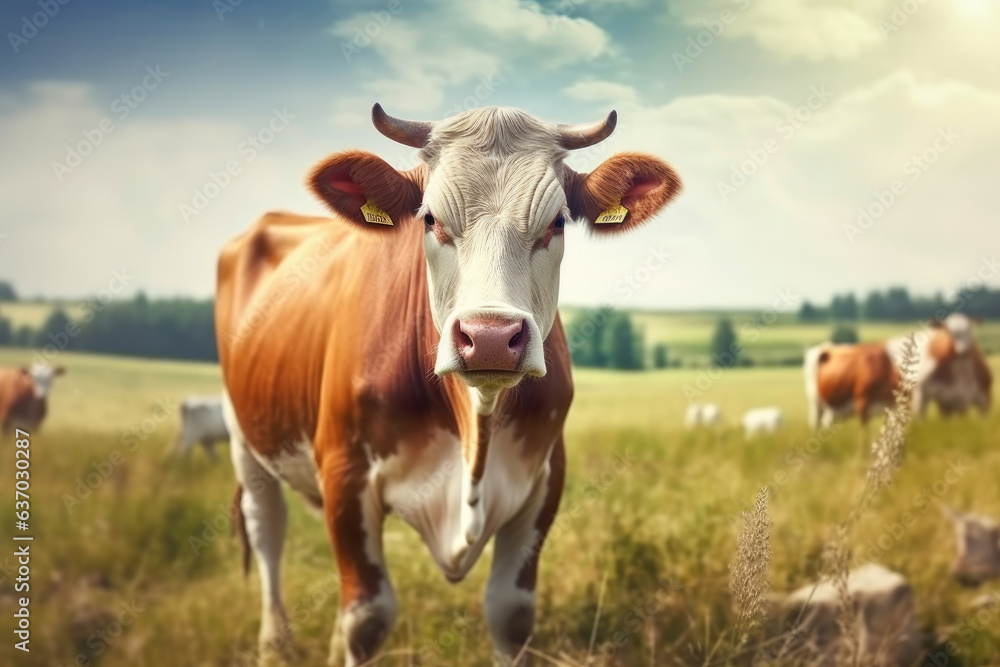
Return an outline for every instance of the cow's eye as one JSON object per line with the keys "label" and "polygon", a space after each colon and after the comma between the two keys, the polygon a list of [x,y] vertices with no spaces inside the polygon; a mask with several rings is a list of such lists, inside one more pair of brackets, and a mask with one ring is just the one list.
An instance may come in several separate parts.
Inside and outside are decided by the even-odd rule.
{"label": "cow's eye", "polygon": [[428,213],[424,215],[424,221],[427,226],[434,226],[435,222],[435,220],[432,214]]}
{"label": "cow's eye", "polygon": [[565,224],[565,220],[564,215],[560,212],[553,222],[553,225],[555,229],[559,230],[563,229]]}

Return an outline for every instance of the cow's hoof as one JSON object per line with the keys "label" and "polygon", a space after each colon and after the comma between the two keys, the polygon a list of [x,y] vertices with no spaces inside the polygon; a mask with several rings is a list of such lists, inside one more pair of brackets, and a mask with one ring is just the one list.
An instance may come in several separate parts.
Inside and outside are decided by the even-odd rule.
{"label": "cow's hoof", "polygon": [[388,634],[388,624],[379,616],[375,615],[363,619],[352,628],[347,641],[347,645],[353,662],[349,660],[348,665],[363,665],[372,659],[385,640]]}
{"label": "cow's hoof", "polygon": [[509,612],[494,619],[491,629],[494,643],[494,664],[504,667],[523,667],[529,664],[529,656],[525,648],[530,642],[534,626],[534,607],[530,604],[518,604],[511,607]]}
{"label": "cow's hoof", "polygon": [[332,642],[328,663],[329,667],[359,667],[368,663],[375,657],[387,638],[391,627],[391,613],[379,606],[372,605],[357,607],[340,619]]}
{"label": "cow's hoof", "polygon": [[297,663],[303,658],[303,652],[295,646],[290,633],[280,633],[265,637],[261,637],[258,648],[261,665],[269,667]]}

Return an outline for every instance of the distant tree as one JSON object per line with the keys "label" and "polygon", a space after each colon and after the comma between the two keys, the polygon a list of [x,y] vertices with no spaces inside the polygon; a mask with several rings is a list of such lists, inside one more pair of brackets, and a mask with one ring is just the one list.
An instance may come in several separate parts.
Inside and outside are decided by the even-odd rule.
{"label": "distant tree", "polygon": [[721,318],[718,323],[712,338],[710,348],[713,362],[719,367],[730,368],[739,364],[742,350],[731,322],[728,318]]}
{"label": "distant tree", "polygon": [[864,306],[864,315],[866,319],[873,320],[883,320],[887,319],[887,310],[885,298],[880,291],[871,291],[866,299]]}
{"label": "distant tree", "polygon": [[859,338],[856,330],[854,327],[844,324],[840,324],[835,327],[831,335],[831,342],[839,344],[853,344],[858,342]]}
{"label": "distant tree", "polygon": [[12,285],[8,282],[4,281],[0,281],[0,301],[17,301],[17,295]]}
{"label": "distant tree", "polygon": [[653,364],[654,368],[660,369],[669,367],[670,363],[668,347],[662,343],[657,343],[653,349]]}
{"label": "distant tree", "polygon": [[567,337],[572,363],[577,366],[584,367],[605,367],[607,363],[607,357],[603,344],[604,332],[611,309],[585,310],[572,320],[567,330]]}
{"label": "distant tree", "polygon": [[912,302],[907,290],[901,287],[895,287],[888,290],[886,294],[885,302],[887,319],[894,321],[906,321],[915,319],[915,315]]}
{"label": "distant tree", "polygon": [[939,292],[932,297],[916,297],[912,298],[912,314],[914,319],[925,320],[931,319],[948,310],[948,305],[941,293]]}
{"label": "distant tree", "polygon": [[835,296],[832,301],[830,307],[830,314],[834,320],[856,320],[858,317],[858,304],[853,292],[842,296]]}
{"label": "distant tree", "polygon": [[48,345],[56,345],[60,350],[70,349],[74,342],[67,332],[67,327],[71,322],[65,311],[60,308],[56,308],[50,314],[41,328],[36,334],[34,344],[37,348],[42,348]]}
{"label": "distant tree", "polygon": [[818,322],[826,319],[826,314],[823,309],[818,308],[808,301],[804,301],[800,309],[798,317],[800,321],[807,322]]}
{"label": "distant tree", "polygon": [[644,367],[643,352],[641,337],[635,330],[628,314],[616,312],[609,315],[608,322],[605,329],[604,344],[607,358],[609,367],[626,370],[636,370]]}
{"label": "distant tree", "polygon": [[13,333],[10,319],[0,316],[0,345],[10,345],[13,340]]}
{"label": "distant tree", "polygon": [[14,346],[26,348],[32,346],[36,337],[36,332],[29,325],[23,325],[15,331],[12,342]]}
{"label": "distant tree", "polygon": [[1000,319],[1000,290],[990,290],[984,287],[973,288],[964,288],[954,295],[954,303],[951,308],[968,314],[993,319]]}

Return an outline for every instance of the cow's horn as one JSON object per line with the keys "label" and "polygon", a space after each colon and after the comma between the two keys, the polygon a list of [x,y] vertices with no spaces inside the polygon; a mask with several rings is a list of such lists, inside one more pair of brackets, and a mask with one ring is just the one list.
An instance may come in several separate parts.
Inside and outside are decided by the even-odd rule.
{"label": "cow's horn", "polygon": [[379,132],[388,138],[399,143],[416,148],[423,148],[426,144],[435,123],[424,121],[413,121],[396,118],[387,114],[378,102],[372,108],[372,120],[374,125]]}
{"label": "cow's horn", "polygon": [[604,120],[593,123],[570,125],[561,124],[556,126],[560,136],[561,145],[568,150],[583,148],[593,145],[605,139],[613,133],[617,123],[617,112],[613,109]]}

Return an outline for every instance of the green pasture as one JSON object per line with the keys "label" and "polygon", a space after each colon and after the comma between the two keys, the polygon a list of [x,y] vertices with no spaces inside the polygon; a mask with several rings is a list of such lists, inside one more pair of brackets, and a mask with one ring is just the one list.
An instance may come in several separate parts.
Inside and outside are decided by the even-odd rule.
{"label": "green pasture", "polygon": [[[868,462],[856,423],[846,424],[824,442],[812,441],[806,425],[801,373],[798,368],[747,368],[717,373],[688,369],[631,373],[576,370],[576,395],[566,431],[569,476],[557,524],[541,555],[537,629],[531,644],[536,665],[751,665],[765,633],[753,633],[742,647],[735,632],[727,569],[735,551],[734,519],[764,484],[769,486],[773,557],[770,569],[772,593],[786,592],[815,580],[824,543],[847,516],[864,483]],[[27,655],[13,650],[14,583],[7,555],[13,552],[13,444],[7,435],[0,446],[0,636],[0,665],[208,666],[252,665],[260,611],[257,573],[244,580],[236,540],[230,535],[226,510],[235,485],[227,456],[214,467],[199,449],[186,462],[168,456],[177,428],[176,405],[185,395],[218,391],[220,373],[215,365],[150,361],[65,353],[57,360],[69,370],[54,386],[48,421],[31,439],[32,651]],[[948,576],[954,549],[953,529],[938,509],[942,502],[1000,517],[1000,415],[994,413],[944,421],[935,415],[911,428],[904,462],[892,486],[866,511],[848,539],[857,558],[868,554],[909,578],[928,645],[951,635],[962,652],[949,665],[1000,665],[1000,617],[993,613],[968,636],[961,624],[975,618],[974,597],[1000,589],[1000,581],[977,590],[963,589]],[[491,665],[481,601],[489,566],[489,550],[464,583],[447,584],[413,530],[391,517],[385,531],[385,549],[400,606],[400,618],[378,665]],[[324,664],[337,608],[335,567],[323,524],[298,498],[289,494],[290,518],[284,561],[285,595],[303,665]],[[747,443],[737,426],[743,409],[778,404],[788,417],[785,430]],[[682,425],[687,396],[700,391],[699,399],[720,404],[725,424],[714,431],[686,432]],[[672,341],[693,340],[712,327],[710,317],[678,326]],[[28,351],[0,348],[0,366],[29,361]],[[798,327],[781,340],[796,345],[822,330]],[[880,540],[909,511],[916,521],[899,536]],[[112,638],[109,629],[128,607],[130,623]],[[960,471],[957,483],[943,481],[949,466]]]}

